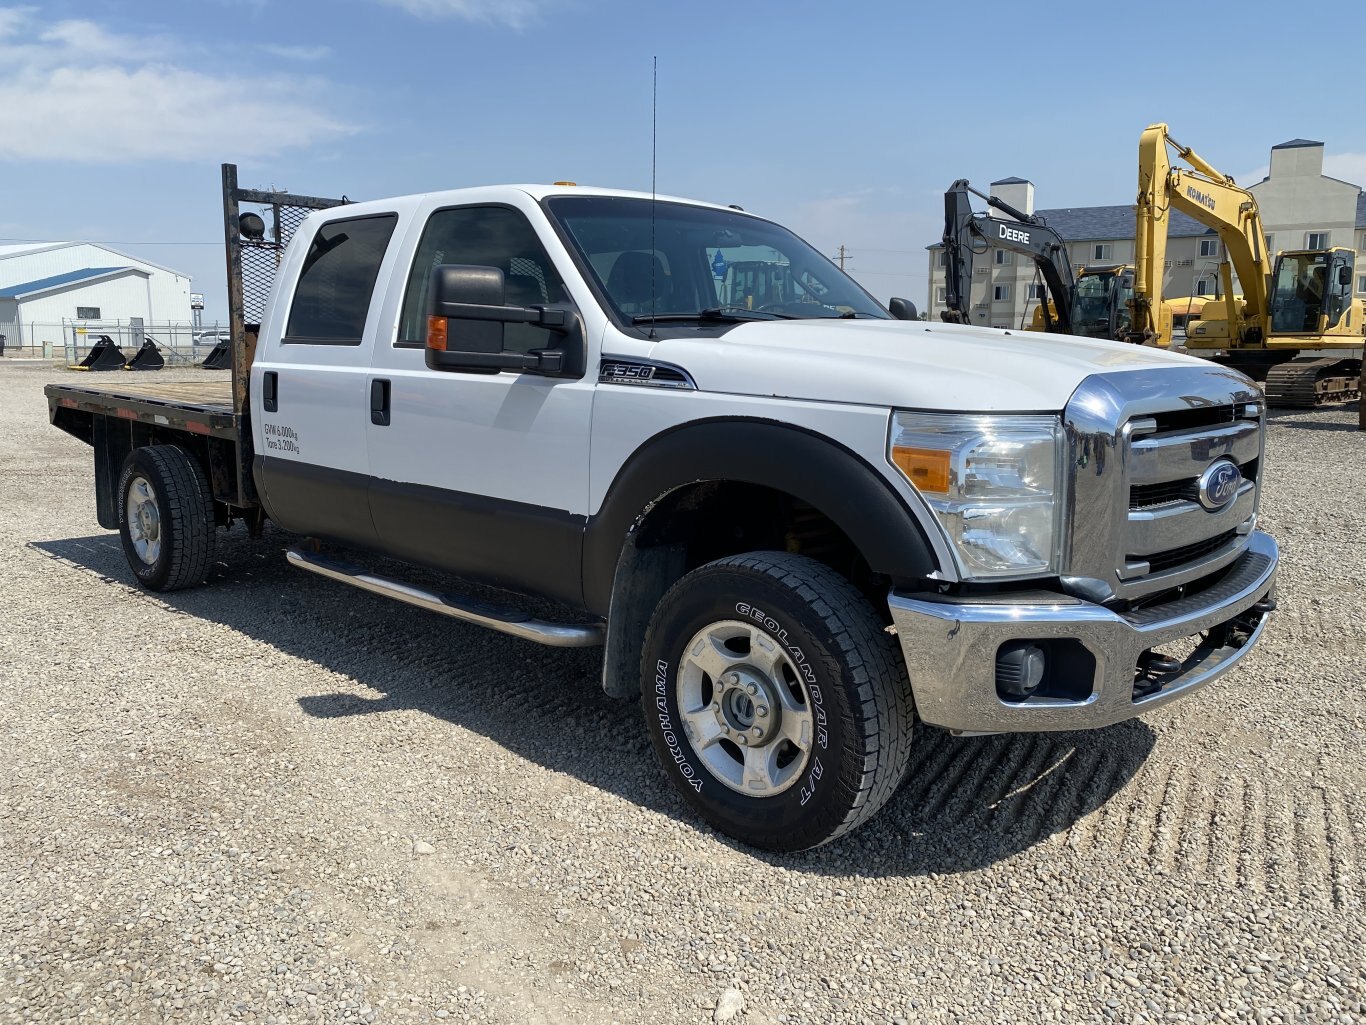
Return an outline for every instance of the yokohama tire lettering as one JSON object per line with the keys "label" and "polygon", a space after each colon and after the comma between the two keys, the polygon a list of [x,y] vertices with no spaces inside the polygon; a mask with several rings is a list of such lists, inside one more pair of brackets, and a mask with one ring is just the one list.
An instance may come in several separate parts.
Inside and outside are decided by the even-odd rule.
{"label": "yokohama tire lettering", "polygon": [[669,669],[667,661],[659,660],[656,667],[655,690],[655,701],[661,732],[671,756],[688,783],[699,793],[702,789],[702,780],[694,767],[687,759],[673,726],[666,699],[668,673]]}

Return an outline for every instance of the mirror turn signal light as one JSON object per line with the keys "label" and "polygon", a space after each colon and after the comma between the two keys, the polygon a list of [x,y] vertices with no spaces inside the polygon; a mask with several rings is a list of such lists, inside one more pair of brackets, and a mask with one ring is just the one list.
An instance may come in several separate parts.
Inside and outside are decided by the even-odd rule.
{"label": "mirror turn signal light", "polygon": [[900,446],[893,446],[892,451],[892,460],[918,490],[938,494],[948,494],[950,490],[950,454],[946,451]]}
{"label": "mirror turn signal light", "polygon": [[426,348],[443,352],[447,350],[447,341],[448,321],[446,317],[429,315],[427,319],[427,333]]}

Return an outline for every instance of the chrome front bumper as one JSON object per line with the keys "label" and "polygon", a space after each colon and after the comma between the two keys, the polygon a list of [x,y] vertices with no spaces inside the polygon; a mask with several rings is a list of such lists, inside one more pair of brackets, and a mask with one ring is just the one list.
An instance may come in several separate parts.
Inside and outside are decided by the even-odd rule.
{"label": "chrome front bumper", "polygon": [[[1244,553],[1207,588],[1191,596],[1127,613],[1116,613],[1102,606],[1048,592],[975,599],[891,593],[889,604],[909,674],[918,714],[926,722],[966,734],[1085,729],[1106,726],[1146,712],[1191,693],[1223,674],[1250,652],[1264,629],[1267,613],[1252,609],[1273,592],[1279,552],[1273,537],[1255,531]],[[996,688],[996,654],[1002,645],[1014,641],[1038,641],[1059,651],[1086,653],[1068,660],[1072,671],[1063,690],[1074,696],[1034,696],[1016,703],[1001,699]],[[1138,662],[1143,653],[1206,631],[1214,638],[1182,662],[1180,669],[1158,678],[1159,689],[1135,691]],[[1233,630],[1219,629],[1238,620]]]}

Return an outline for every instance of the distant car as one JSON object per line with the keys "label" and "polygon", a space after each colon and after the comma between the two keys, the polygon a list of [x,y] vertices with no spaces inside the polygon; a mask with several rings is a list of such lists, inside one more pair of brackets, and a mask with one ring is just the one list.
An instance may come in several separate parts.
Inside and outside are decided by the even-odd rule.
{"label": "distant car", "polygon": [[231,341],[231,334],[225,330],[220,331],[207,331],[197,332],[193,337],[193,345],[198,346],[214,346],[221,343],[228,345]]}

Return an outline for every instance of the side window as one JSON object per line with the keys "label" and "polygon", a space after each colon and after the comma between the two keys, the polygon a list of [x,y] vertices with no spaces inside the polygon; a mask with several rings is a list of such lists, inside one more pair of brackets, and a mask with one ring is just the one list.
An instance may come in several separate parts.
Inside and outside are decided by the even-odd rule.
{"label": "side window", "polygon": [[366,317],[381,262],[397,221],[397,214],[382,215],[327,222],[318,229],[307,253],[296,289],[283,342],[288,343],[358,345],[363,335]]}
{"label": "side window", "polygon": [[[560,303],[567,300],[562,282],[528,220],[522,213],[507,207],[454,207],[434,212],[429,219],[418,246],[408,280],[397,343],[401,347],[425,346],[426,321],[431,272],[437,265],[454,264],[497,267],[504,272],[507,305],[519,306]],[[505,351],[525,352],[557,345],[560,337],[547,329],[525,324],[507,324],[504,331]]]}

